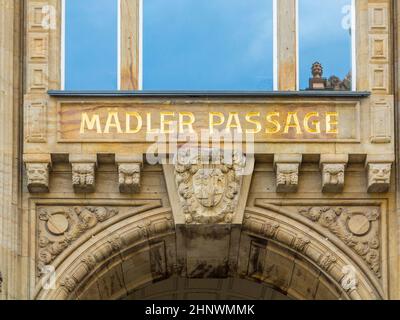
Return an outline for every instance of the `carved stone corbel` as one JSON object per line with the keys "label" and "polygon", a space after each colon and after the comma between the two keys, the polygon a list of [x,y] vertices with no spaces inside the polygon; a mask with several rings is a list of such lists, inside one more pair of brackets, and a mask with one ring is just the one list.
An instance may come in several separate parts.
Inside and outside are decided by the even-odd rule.
{"label": "carved stone corbel", "polygon": [[368,181],[368,193],[383,193],[388,192],[390,187],[391,171],[392,164],[394,160],[392,155],[388,155],[372,156],[368,155],[366,162],[366,165]]}
{"label": "carved stone corbel", "polygon": [[322,192],[327,193],[338,193],[343,191],[345,179],[345,171],[348,161],[348,155],[343,154],[333,155],[325,154],[321,156],[320,162],[320,166],[322,173]]}
{"label": "carved stone corbel", "polygon": [[23,156],[26,170],[27,178],[27,187],[30,193],[49,193],[49,173],[51,165],[51,158],[50,154],[27,154]]}
{"label": "carved stone corbel", "polygon": [[70,155],[69,158],[72,168],[72,183],[75,193],[90,193],[95,191],[95,173],[97,165],[97,155]]}
{"label": "carved stone corbel", "polygon": [[119,189],[121,193],[136,193],[140,191],[141,173],[141,169],[143,165],[143,154],[131,155],[125,155],[117,154],[115,160],[118,167],[119,183]]}
{"label": "carved stone corbel", "polygon": [[274,168],[276,172],[276,192],[281,193],[292,193],[297,192],[298,188],[298,182],[299,168],[302,161],[302,154],[277,154],[274,158]]}

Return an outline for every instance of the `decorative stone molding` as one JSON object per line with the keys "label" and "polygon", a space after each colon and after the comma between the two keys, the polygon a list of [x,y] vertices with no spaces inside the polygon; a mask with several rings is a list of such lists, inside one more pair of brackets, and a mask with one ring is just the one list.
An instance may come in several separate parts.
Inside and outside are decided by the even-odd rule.
{"label": "decorative stone molding", "polygon": [[301,235],[297,235],[299,236],[296,236],[291,244],[291,247],[295,249],[296,251],[304,253],[307,247],[310,243],[311,241],[307,238]]}
{"label": "decorative stone molding", "polygon": [[95,172],[97,165],[97,155],[70,155],[69,158],[72,168],[72,183],[75,193],[91,193],[95,191]]}
{"label": "decorative stone molding", "polygon": [[[83,246],[87,249],[75,250],[70,254],[77,257],[71,260],[71,264],[67,263],[67,268],[64,270],[63,267],[54,263],[55,267],[60,267],[64,272],[56,272],[56,288],[53,290],[45,290],[42,288],[36,299],[44,299],[43,295],[52,300],[57,299],[69,299],[76,291],[80,286],[84,286],[90,274],[97,268],[101,268],[112,256],[123,255],[122,251],[128,248],[132,248],[139,244],[142,251],[144,240],[148,243],[151,272],[154,278],[161,278],[173,271],[174,264],[167,264],[165,257],[169,254],[166,243],[163,240],[166,235],[174,231],[174,224],[172,221],[172,213],[168,210],[158,210],[158,211],[146,216],[145,220],[137,218],[137,214],[132,215],[128,221],[124,220],[119,222],[124,231],[120,233],[115,231],[115,224],[111,226],[110,232],[101,232],[94,238],[90,241],[91,245]],[[185,265],[184,261],[179,261],[175,269],[183,269]],[[65,263],[67,259],[61,261],[61,264]],[[172,268],[170,272],[168,268]],[[143,228],[146,229],[143,233]],[[118,214],[125,214],[121,212]]]}
{"label": "decorative stone molding", "polygon": [[[81,207],[45,208],[43,207],[38,209],[38,217],[40,221],[39,225],[38,258],[38,271],[42,270],[43,266],[50,264],[56,258],[67,248],[89,230],[94,228],[98,224],[106,221],[119,213],[118,209],[103,207]],[[117,246],[115,240],[112,245]]]}
{"label": "decorative stone molding", "polygon": [[185,222],[188,224],[231,223],[237,204],[242,179],[241,178],[242,171],[245,167],[246,160],[244,156],[233,152],[232,160],[225,157],[224,151],[208,149],[199,149],[182,148],[178,153],[175,168],[175,180],[178,190],[179,196],[185,215]]}
{"label": "decorative stone molding", "polygon": [[320,161],[320,167],[322,171],[322,192],[327,193],[338,193],[343,191],[345,178],[345,170],[348,160],[348,155],[336,155],[322,154]]}
{"label": "decorative stone molding", "polygon": [[334,255],[328,252],[325,252],[325,253],[321,255],[318,261],[318,265],[325,270],[328,271],[331,266],[337,261],[337,257]]}
{"label": "decorative stone molding", "polygon": [[345,274],[341,282],[341,285],[343,289],[347,292],[353,291],[357,289],[358,283],[358,281],[356,271],[353,266],[345,266],[342,271]]}
{"label": "decorative stone molding", "polygon": [[51,158],[49,154],[38,154],[34,155],[30,154],[26,154],[24,157],[24,161],[26,170],[27,178],[27,187],[30,193],[49,193],[49,173],[51,165]]}
{"label": "decorative stone molding", "polygon": [[120,155],[116,154],[116,162],[118,166],[119,182],[119,189],[121,193],[136,193],[140,191],[141,173],[141,168],[143,164],[143,155]]}
{"label": "decorative stone molding", "polygon": [[379,235],[379,224],[380,212],[378,208],[374,207],[370,208],[336,207],[310,207],[306,208],[299,208],[298,212],[305,217],[327,229],[340,239],[366,262],[371,270],[379,277],[381,276],[380,242]]}
{"label": "decorative stone molding", "polygon": [[392,156],[367,155],[366,165],[368,178],[368,193],[384,193],[389,191],[391,179],[391,170],[392,164],[394,160]]}
{"label": "decorative stone molding", "polygon": [[[249,256],[251,261],[252,250],[257,247],[261,249],[258,256],[264,261],[265,251],[265,243],[277,243],[289,248],[307,258],[324,271],[332,278],[343,293],[342,297],[347,296],[351,299],[379,299],[383,297],[378,293],[381,283],[380,279],[368,273],[368,267],[351,254],[347,248],[338,243],[338,239],[333,239],[324,233],[311,227],[301,228],[302,223],[296,218],[297,214],[292,210],[296,207],[291,206],[284,211],[280,206],[266,205],[262,207],[247,207],[242,230],[250,236],[251,244],[256,244],[242,252]],[[379,207],[364,208],[358,207],[349,207],[348,211],[352,214],[365,210],[367,216],[371,219],[375,219]],[[379,227],[379,221],[371,221],[370,229],[365,238],[360,238],[361,242],[365,242],[370,232],[374,233]],[[239,261],[240,268],[237,272],[244,276],[248,275],[248,263]],[[273,261],[268,265],[259,265],[263,269],[261,281],[265,279],[268,269],[273,267]],[[266,236],[264,231],[273,225],[277,225],[276,231],[272,237]],[[357,270],[356,277],[345,268],[355,266],[353,270]],[[254,267],[260,259],[255,254],[253,264]],[[375,240],[370,242],[374,248],[378,245]],[[330,214],[322,220],[328,222]],[[349,237],[349,241],[359,239]],[[269,241],[261,241],[257,238],[262,238]],[[262,246],[257,246],[258,242]]]}
{"label": "decorative stone molding", "polygon": [[276,173],[276,192],[281,193],[292,193],[297,192],[298,187],[299,173],[299,168],[302,161],[302,155],[296,154],[289,155],[281,154],[277,154],[274,158],[274,166]]}

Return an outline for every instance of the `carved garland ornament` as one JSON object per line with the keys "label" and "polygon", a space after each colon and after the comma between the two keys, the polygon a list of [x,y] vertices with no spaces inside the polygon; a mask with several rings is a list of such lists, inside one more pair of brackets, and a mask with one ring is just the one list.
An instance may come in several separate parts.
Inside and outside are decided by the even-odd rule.
{"label": "carved garland ornament", "polygon": [[317,223],[328,230],[339,238],[357,254],[363,258],[371,269],[379,277],[381,276],[380,271],[380,242],[378,233],[379,229],[378,222],[380,214],[378,209],[367,209],[363,212],[356,210],[350,210],[349,208],[333,207],[313,207],[309,208],[303,208],[299,209],[299,213],[312,221]]}
{"label": "carved garland ornament", "polygon": [[118,210],[104,207],[76,207],[73,209],[68,209],[62,212],[58,211],[50,214],[49,211],[43,208],[39,209],[39,219],[45,224],[40,228],[39,237],[38,265],[39,273],[43,270],[44,266],[49,264],[69,246],[87,231],[93,228],[99,223],[103,222],[118,214]]}
{"label": "carved garland ornament", "polygon": [[205,224],[210,223],[231,223],[237,205],[239,192],[241,185],[241,172],[245,166],[245,157],[236,153],[231,157],[225,157],[224,153],[219,150],[204,149],[199,151],[196,149],[181,149],[178,154],[175,167],[175,172],[176,182],[180,199],[182,204],[186,223],[201,223]]}

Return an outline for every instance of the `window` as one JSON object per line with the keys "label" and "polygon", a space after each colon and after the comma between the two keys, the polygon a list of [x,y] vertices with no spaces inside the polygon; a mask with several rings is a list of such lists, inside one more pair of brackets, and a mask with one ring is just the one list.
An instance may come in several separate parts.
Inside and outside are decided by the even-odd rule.
{"label": "window", "polygon": [[143,89],[148,90],[273,90],[273,0],[214,0],[210,1],[188,0],[143,0]]}
{"label": "window", "polygon": [[64,73],[64,89],[69,90],[117,90],[119,78],[118,69],[118,0],[64,0],[63,4],[64,8],[64,44],[65,48]]}
{"label": "window", "polygon": [[[354,0],[296,0],[298,20],[288,22],[289,28],[280,29],[287,18],[286,14],[294,10],[294,1],[291,10],[286,10],[278,0],[124,0],[63,0],[63,43],[62,88],[68,90],[120,90],[120,60],[125,75],[134,73],[139,80],[133,87],[146,90],[222,90],[265,91],[278,89],[277,81],[279,69],[287,62],[280,60],[277,35],[284,37],[293,31],[296,24],[298,38],[297,45],[298,52],[292,48],[285,54],[293,58],[298,57],[298,89],[355,90],[356,67],[355,60],[355,19]],[[133,41],[138,39],[139,55],[133,71],[129,69],[131,51],[127,52],[129,45],[123,46],[120,53],[120,41]],[[130,15],[128,20],[124,14],[120,22],[121,5],[137,11],[140,27],[132,27],[133,36],[125,33],[133,19]],[[123,34],[124,40],[120,40],[120,31],[123,23]],[[278,14],[283,15],[279,21]]]}
{"label": "window", "polygon": [[[348,90],[355,89],[355,84],[351,82],[355,75],[355,69],[353,59],[354,41],[352,0],[326,0],[322,1],[308,0],[298,0],[299,30],[299,75],[300,89],[317,89]],[[312,65],[317,62],[321,65],[315,64],[314,67],[314,73],[315,81],[310,81]],[[319,70],[322,65],[323,71],[322,80],[319,76]]]}

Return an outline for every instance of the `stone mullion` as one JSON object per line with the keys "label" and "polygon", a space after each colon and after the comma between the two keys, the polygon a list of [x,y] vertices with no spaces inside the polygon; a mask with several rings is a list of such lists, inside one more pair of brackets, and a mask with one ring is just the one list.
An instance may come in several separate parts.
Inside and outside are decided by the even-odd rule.
{"label": "stone mullion", "polygon": [[14,126],[18,120],[17,113],[15,107],[14,83],[19,80],[15,75],[18,70],[18,66],[13,63],[19,60],[16,59],[18,44],[15,37],[19,33],[14,31],[14,25],[19,22],[16,19],[19,7],[17,2],[6,0],[0,0],[0,68],[1,72],[0,81],[0,184],[0,269],[2,281],[0,299],[16,299],[18,296],[18,287],[17,283],[18,275],[18,250],[19,246],[18,223],[18,212],[13,193],[15,189],[14,183],[18,183],[18,173],[15,161],[17,154],[16,141],[18,141],[15,133]]}
{"label": "stone mullion", "polygon": [[120,19],[120,38],[121,47],[120,50],[120,73],[120,90],[138,90],[140,87],[139,71],[140,67],[140,22],[140,0],[121,0],[121,6],[120,10],[121,14]]}
{"label": "stone mullion", "polygon": [[297,47],[296,24],[297,17],[296,8],[296,0],[277,0],[277,45],[278,81],[278,90],[289,91],[297,90]]}

